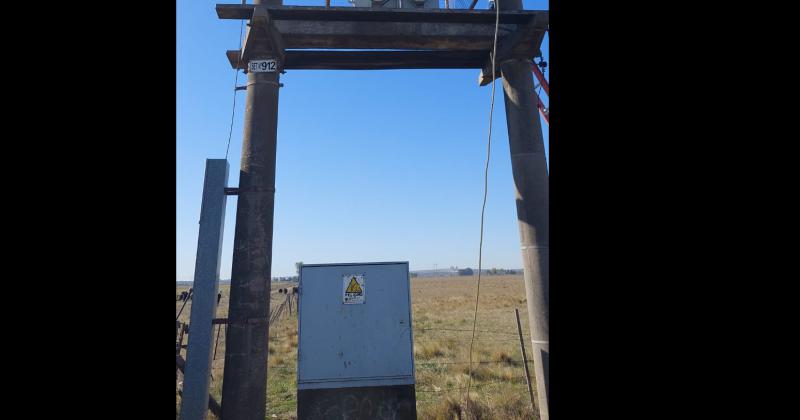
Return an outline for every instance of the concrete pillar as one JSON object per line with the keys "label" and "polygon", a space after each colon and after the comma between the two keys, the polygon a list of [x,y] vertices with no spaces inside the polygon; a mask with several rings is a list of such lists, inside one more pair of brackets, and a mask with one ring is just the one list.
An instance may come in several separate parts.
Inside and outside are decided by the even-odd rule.
{"label": "concrete pillar", "polygon": [[224,189],[227,185],[229,166],[226,159],[207,159],[200,217],[200,221],[194,278],[190,322],[191,329],[189,335],[180,416],[181,420],[202,420],[206,418],[208,406],[210,372],[212,360],[212,339],[213,327],[211,322],[216,313],[220,266],[223,237],[226,199]]}
{"label": "concrete pillar", "polygon": [[[222,394],[222,417],[226,420],[264,420],[266,411],[266,393],[271,275],[278,105],[279,73],[248,72],[241,165],[232,267],[231,287],[226,342],[225,366]],[[281,5],[281,1],[263,1],[264,5]],[[270,58],[274,56],[255,56],[251,59]],[[259,0],[255,0],[255,6],[263,3]]]}
{"label": "concrete pillar", "polygon": [[[528,311],[538,406],[542,420],[548,420],[549,360],[549,211],[548,174],[542,129],[537,107],[537,97],[535,93],[530,60],[517,60],[506,61],[501,67],[513,177],[516,189],[516,200]],[[522,0],[499,0],[498,5],[500,10],[522,10]]]}

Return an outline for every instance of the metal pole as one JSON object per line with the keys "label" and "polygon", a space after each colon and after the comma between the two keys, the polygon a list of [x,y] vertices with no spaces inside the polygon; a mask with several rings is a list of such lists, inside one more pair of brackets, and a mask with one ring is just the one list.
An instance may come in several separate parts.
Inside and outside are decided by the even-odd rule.
{"label": "metal pole", "polygon": [[[182,347],[183,339],[185,331],[183,323],[179,323],[180,334],[176,346],[176,359],[180,358],[180,354]],[[176,365],[176,388],[177,390],[178,383],[178,379],[179,375],[178,374],[179,369]]]}
{"label": "metal pole", "polygon": [[187,330],[186,328],[186,324],[181,323],[181,326],[179,338],[176,350],[176,356],[180,356],[181,350],[182,348],[184,335]]}
{"label": "metal pole", "polygon": [[226,198],[224,190],[227,186],[229,164],[225,159],[207,159],[200,217],[196,259],[193,287],[193,295],[190,316],[191,332],[188,339],[184,375],[183,395],[180,413],[181,420],[205,420],[208,409],[209,376],[211,371],[213,330],[212,320],[216,313],[219,276],[223,240]]}
{"label": "metal pole", "polygon": [[217,348],[219,340],[219,337],[221,332],[222,324],[219,324],[217,330],[217,334],[215,342],[214,351],[213,355],[212,360],[215,360],[216,358]]}
{"label": "metal pole", "polygon": [[191,299],[188,299],[192,296],[193,290],[193,289],[188,292],[185,300],[181,307],[181,308],[176,316],[176,322],[180,316],[186,305],[189,301]]}
{"label": "metal pole", "polygon": [[525,349],[524,341],[522,331],[518,308],[515,308],[515,312],[518,334],[521,348],[521,352],[523,361],[524,371],[526,382],[528,388],[532,409],[535,410],[534,397],[530,376],[527,357]]}
{"label": "metal pole", "polygon": [[[226,420],[264,420],[266,413],[266,393],[269,327],[268,321],[270,298],[275,180],[279,72],[249,72],[248,77],[238,201],[233,254],[228,323],[226,334],[225,364],[222,394],[222,417]],[[253,5],[282,6],[282,0],[254,0]],[[253,57],[254,59],[271,57]]]}
{"label": "metal pole", "polygon": [[[548,420],[549,360],[549,211],[548,173],[544,149],[544,142],[529,60],[513,59],[501,66],[512,168],[516,191],[516,200],[527,302],[538,404],[541,420]],[[522,0],[500,0],[498,6],[502,10],[522,10]]]}

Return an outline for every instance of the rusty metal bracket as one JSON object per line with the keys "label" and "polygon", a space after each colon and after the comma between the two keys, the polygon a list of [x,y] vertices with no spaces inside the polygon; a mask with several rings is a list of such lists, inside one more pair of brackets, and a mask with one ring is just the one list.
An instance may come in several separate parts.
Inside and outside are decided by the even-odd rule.
{"label": "rusty metal bracket", "polygon": [[224,189],[225,195],[238,195],[243,192],[270,192],[274,193],[276,191],[275,188],[267,187],[252,187],[246,188],[230,187]]}

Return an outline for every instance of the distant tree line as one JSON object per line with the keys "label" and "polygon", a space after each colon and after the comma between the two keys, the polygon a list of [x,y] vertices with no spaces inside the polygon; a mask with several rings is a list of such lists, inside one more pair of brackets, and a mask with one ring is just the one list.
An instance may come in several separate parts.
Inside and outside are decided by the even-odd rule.
{"label": "distant tree line", "polygon": [[[494,268],[489,269],[482,269],[482,275],[515,275],[524,273],[522,269],[514,269]],[[459,268],[454,266],[447,270],[438,274],[441,275],[449,275],[446,273],[450,273],[450,275],[467,276],[472,276],[476,274],[476,271],[469,267],[465,268]],[[421,275],[419,273],[411,272],[411,277],[418,277]]]}
{"label": "distant tree line", "polygon": [[514,269],[492,268],[483,272],[487,273],[485,274],[492,275],[507,275],[522,274],[524,270],[520,269]]}
{"label": "distant tree line", "polygon": [[[482,269],[483,274],[488,275],[509,275],[522,274],[523,271],[520,269],[512,269],[494,268],[489,269]],[[470,268],[458,269],[457,267],[453,267],[458,271],[458,276],[471,276],[475,274],[474,270]]]}

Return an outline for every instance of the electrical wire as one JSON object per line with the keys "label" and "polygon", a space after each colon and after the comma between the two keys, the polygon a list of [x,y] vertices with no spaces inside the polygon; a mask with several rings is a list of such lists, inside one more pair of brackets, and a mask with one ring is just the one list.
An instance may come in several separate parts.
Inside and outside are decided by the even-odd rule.
{"label": "electrical wire", "polygon": [[235,72],[235,77],[233,93],[233,103],[230,124],[229,133],[229,137],[228,137],[225,155],[225,160],[228,160],[229,149],[232,136],[233,125],[234,121],[236,105],[237,90],[239,70],[241,63],[242,37],[243,33],[244,19],[240,20],[239,49],[239,55]]}
{"label": "electrical wire", "polygon": [[477,289],[473,324],[472,329],[472,338],[470,342],[469,357],[469,375],[466,391],[466,400],[469,401],[469,393],[471,386],[473,373],[472,364],[473,349],[475,338],[475,333],[477,322],[478,308],[480,289],[482,262],[482,251],[484,231],[484,226],[485,210],[488,194],[488,175],[491,152],[491,143],[493,112],[494,108],[496,79],[496,55],[497,39],[499,27],[499,0],[496,0],[495,6],[496,18],[493,47],[491,55],[492,75],[492,82],[487,149],[487,154],[484,175],[484,191],[482,208],[481,213],[480,232]]}

